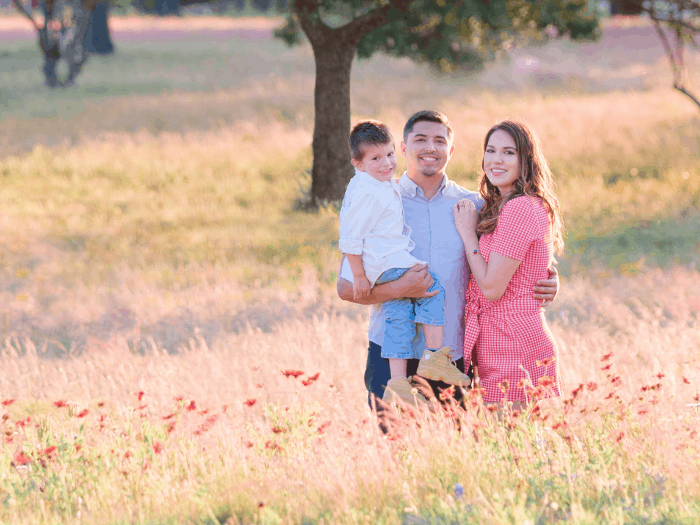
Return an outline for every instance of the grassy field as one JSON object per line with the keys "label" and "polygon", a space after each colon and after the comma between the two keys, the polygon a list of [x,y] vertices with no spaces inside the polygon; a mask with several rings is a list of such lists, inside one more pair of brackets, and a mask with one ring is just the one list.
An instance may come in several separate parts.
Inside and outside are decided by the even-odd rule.
{"label": "grassy field", "polygon": [[[36,43],[26,39],[3,40],[0,88],[0,328],[3,371],[0,375],[3,435],[0,522],[13,523],[695,523],[700,515],[699,415],[686,405],[698,403],[700,390],[700,118],[693,106],[669,87],[670,73],[652,29],[641,24],[607,24],[603,41],[578,47],[566,42],[521,51],[477,74],[446,78],[406,61],[378,57],[355,64],[352,93],[354,118],[373,117],[387,121],[397,137],[408,114],[425,107],[444,110],[456,128],[456,150],[448,175],[467,187],[476,188],[482,136],[496,119],[525,118],[540,134],[557,179],[567,228],[566,253],[561,259],[562,291],[546,313],[558,342],[567,403],[543,408],[542,413],[495,423],[480,415],[478,403],[448,419],[420,413],[418,421],[400,420],[389,436],[380,435],[366,407],[362,379],[366,342],[365,309],[340,302],[333,293],[338,264],[336,208],[304,213],[295,205],[308,188],[312,124],[313,60],[308,47],[289,49],[270,38],[270,20],[202,21],[179,21],[118,21],[115,57],[90,59],[74,88],[61,92],[43,89]],[[298,379],[281,371],[302,371]]]}

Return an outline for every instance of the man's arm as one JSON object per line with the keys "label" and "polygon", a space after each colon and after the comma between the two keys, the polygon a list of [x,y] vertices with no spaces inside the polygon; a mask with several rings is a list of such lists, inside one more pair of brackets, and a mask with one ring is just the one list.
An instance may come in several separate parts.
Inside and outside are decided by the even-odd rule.
{"label": "man's arm", "polygon": [[541,307],[547,307],[554,301],[559,289],[559,281],[557,267],[552,266],[548,269],[549,273],[549,279],[537,281],[536,285],[533,288],[533,296],[535,299],[542,300]]}
{"label": "man's arm", "polygon": [[[425,265],[418,264],[408,270],[403,276],[396,280],[374,286],[367,297],[358,300],[354,299],[353,284],[349,281],[341,277],[339,272],[337,283],[337,291],[338,295],[341,299],[359,304],[368,305],[377,304],[388,300],[405,297],[413,298],[430,297],[436,295],[437,291],[427,292],[427,289],[431,287],[433,282],[432,278],[427,270]],[[341,268],[342,270],[343,259],[341,259]]]}

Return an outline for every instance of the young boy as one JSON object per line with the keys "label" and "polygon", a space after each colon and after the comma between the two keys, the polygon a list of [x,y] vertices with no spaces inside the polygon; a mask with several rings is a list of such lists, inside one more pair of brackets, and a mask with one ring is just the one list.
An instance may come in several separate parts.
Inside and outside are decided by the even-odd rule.
{"label": "young boy", "polygon": [[[411,255],[414,245],[410,238],[410,229],[405,226],[400,189],[392,177],[396,169],[396,156],[393,138],[387,127],[378,121],[369,120],[358,123],[352,130],[350,136],[351,162],[357,171],[347,188],[340,214],[340,235],[339,248],[346,258],[352,272],[354,299],[361,299],[368,296],[373,286],[398,279],[410,268],[417,264],[426,264]],[[415,323],[423,324],[428,352],[449,352],[449,348],[442,348],[444,317],[444,291],[433,273],[433,285],[428,291],[439,291],[435,296],[417,299],[396,299],[382,303],[381,308],[385,324],[382,357],[389,359],[391,379],[387,385],[383,400],[389,402],[397,398],[414,405],[416,400],[426,402],[426,398],[419,393],[414,396],[413,387],[407,377],[407,359],[413,357],[412,345],[415,334]],[[418,374],[429,378],[467,386],[470,378],[460,372],[458,377],[437,377],[428,370],[423,374],[419,366]]]}

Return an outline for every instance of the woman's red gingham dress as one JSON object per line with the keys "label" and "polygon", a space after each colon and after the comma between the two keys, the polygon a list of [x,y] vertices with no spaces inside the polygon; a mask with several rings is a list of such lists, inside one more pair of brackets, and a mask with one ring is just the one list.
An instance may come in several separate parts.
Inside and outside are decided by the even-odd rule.
{"label": "woman's red gingham dress", "polygon": [[[547,379],[539,380],[546,375],[551,379],[552,384],[546,388],[545,397],[559,396],[561,391],[559,380],[557,348],[553,337],[548,327],[539,301],[533,298],[533,287],[537,280],[547,279],[552,252],[548,214],[538,198],[523,196],[512,199],[502,208],[496,229],[491,233],[482,235],[479,241],[481,255],[487,263],[492,252],[521,262],[501,298],[495,301],[488,301],[483,295],[472,274],[468,291],[465,315],[465,356],[475,347],[480,382],[486,402],[527,401],[524,387],[550,383]],[[525,382],[528,375],[530,382]]]}

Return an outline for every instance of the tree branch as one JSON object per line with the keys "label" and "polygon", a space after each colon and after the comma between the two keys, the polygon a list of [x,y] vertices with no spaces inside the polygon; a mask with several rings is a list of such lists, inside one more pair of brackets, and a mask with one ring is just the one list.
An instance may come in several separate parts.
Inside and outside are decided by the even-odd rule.
{"label": "tree branch", "polygon": [[700,109],[700,100],[686,90],[682,85],[674,84],[674,88],[691,99]]}
{"label": "tree branch", "polygon": [[409,6],[409,0],[390,0],[388,4],[373,10],[353,20],[339,29],[346,35],[355,35],[358,42],[361,38],[382,26],[388,23],[387,16],[392,9],[396,9],[403,12],[407,10]]}
{"label": "tree branch", "polygon": [[12,0],[13,5],[14,4],[18,11],[20,11],[23,15],[29,19],[36,29],[38,31],[41,29],[32,16],[30,12],[26,11],[24,7],[21,3],[20,0]]}
{"label": "tree branch", "polygon": [[332,30],[321,21],[319,10],[319,0],[295,0],[293,7],[293,11],[298,17],[302,29],[313,45],[323,42]]}
{"label": "tree branch", "polygon": [[678,84],[680,80],[679,75],[679,71],[676,63],[675,56],[673,49],[659,20],[653,17],[652,18],[653,23],[659,37],[662,42],[673,71],[674,81],[674,85]]}

